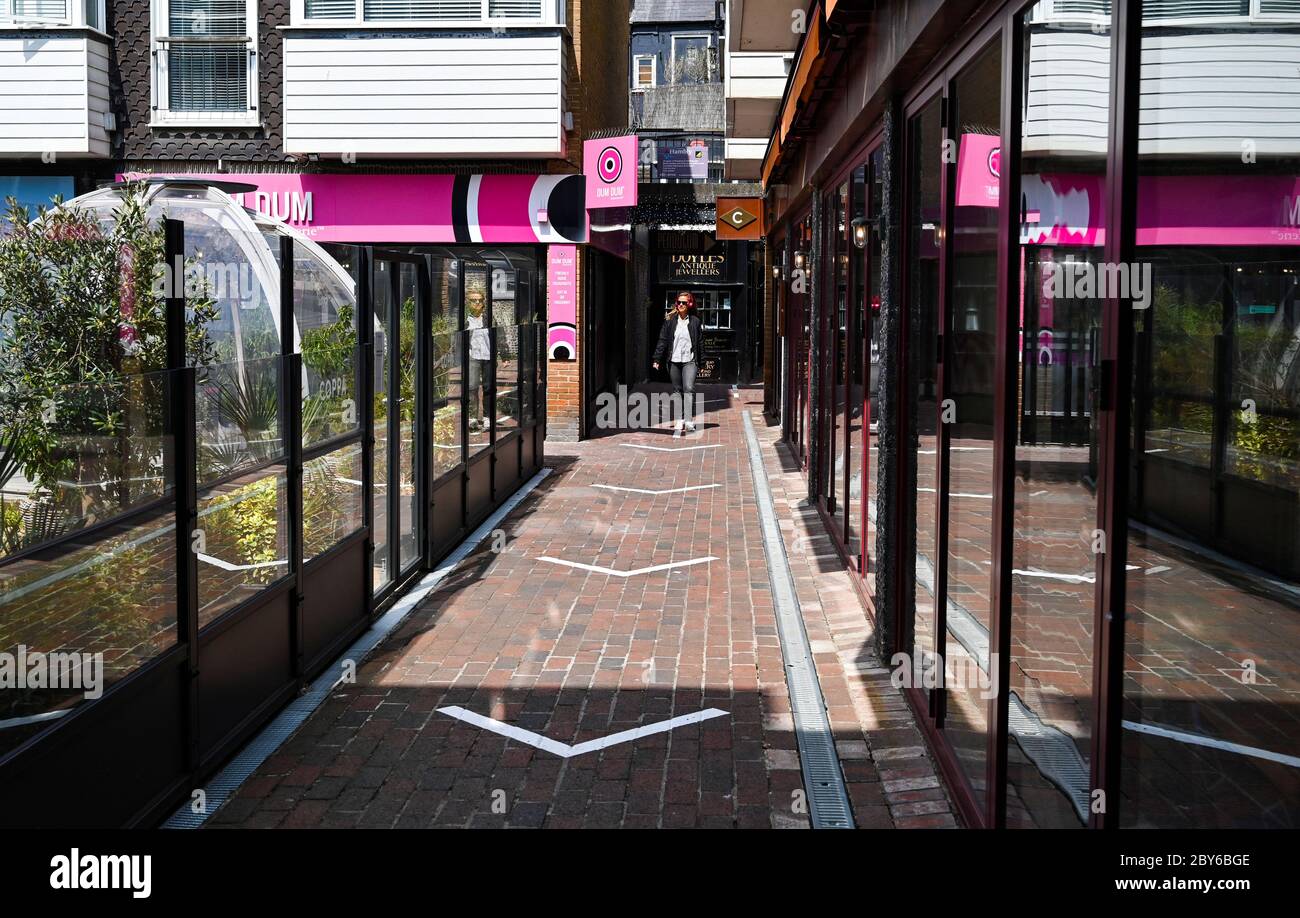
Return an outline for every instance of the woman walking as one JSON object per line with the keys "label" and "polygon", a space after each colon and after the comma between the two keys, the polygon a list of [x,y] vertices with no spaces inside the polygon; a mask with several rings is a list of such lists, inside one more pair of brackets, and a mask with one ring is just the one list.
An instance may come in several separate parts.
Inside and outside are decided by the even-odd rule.
{"label": "woman walking", "polygon": [[701,321],[695,313],[695,301],[692,293],[683,291],[677,295],[674,312],[669,314],[662,327],[653,359],[653,366],[657,371],[667,358],[669,365],[669,373],[674,389],[675,401],[679,401],[682,407],[681,419],[677,423],[676,428],[694,432],[695,426],[693,419],[694,388],[698,364]]}

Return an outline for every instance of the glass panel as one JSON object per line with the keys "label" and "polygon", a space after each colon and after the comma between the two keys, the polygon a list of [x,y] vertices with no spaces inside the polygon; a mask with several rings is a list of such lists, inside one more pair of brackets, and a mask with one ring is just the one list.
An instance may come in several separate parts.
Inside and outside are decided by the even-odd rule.
{"label": "glass panel", "polygon": [[493,332],[495,338],[497,387],[494,400],[496,435],[500,437],[519,426],[519,388],[518,384],[519,364],[519,326],[511,325],[496,327]]}
{"label": "glass panel", "polygon": [[[176,642],[175,571],[176,545],[173,510],[169,507],[147,516],[139,516],[90,538],[47,547],[0,569],[0,652],[18,663],[18,683],[0,691],[0,756],[4,755],[85,700],[91,700]],[[37,672],[47,687],[31,687]]]}
{"label": "glass panel", "polygon": [[374,263],[372,291],[373,305],[372,329],[374,354],[373,405],[374,416],[373,423],[374,448],[373,457],[373,559],[374,567],[373,586],[377,592],[393,579],[389,540],[390,429],[389,425],[390,361],[394,358],[391,352],[390,319],[393,304],[391,263],[379,260]]}
{"label": "glass panel", "polygon": [[280,432],[281,358],[273,357],[196,368],[196,399],[198,480],[201,486],[284,455],[285,451]]}
{"label": "glass panel", "polygon": [[1172,31],[1159,8],[1147,11],[1141,38],[1141,93],[1136,262],[1121,294],[1133,300],[1133,424],[1134,460],[1129,482],[1121,821],[1124,826],[1223,828],[1300,827],[1300,710],[1295,703],[1300,640],[1300,309],[1296,294],[1300,257],[1300,77],[1292,63],[1297,37],[1288,26],[1262,19],[1222,26],[1202,21]]}
{"label": "glass panel", "polygon": [[851,460],[848,400],[849,364],[848,312],[849,256],[849,184],[845,182],[831,199],[832,258],[833,285],[831,289],[833,366],[832,389],[829,405],[834,415],[832,440],[834,456],[829,492],[836,495],[833,502],[840,536],[844,536],[844,520],[849,508],[847,493],[849,481],[849,464]]}
{"label": "glass panel", "polygon": [[492,265],[491,315],[494,335],[496,388],[494,401],[495,435],[499,437],[519,427],[519,339],[516,293],[520,285],[513,265],[505,261],[497,261]]}
{"label": "glass panel", "polygon": [[0,559],[113,517],[160,497],[170,490],[169,445],[165,433],[171,375],[164,372],[110,377],[94,384],[59,386],[50,389],[6,391],[0,404]]}
{"label": "glass panel", "polygon": [[399,566],[403,569],[419,557],[418,536],[418,500],[422,489],[417,485],[416,464],[416,420],[418,416],[416,377],[416,335],[419,277],[417,265],[402,262],[398,267],[400,312],[398,329],[399,357],[398,369],[399,383],[397,412],[399,420],[398,455],[400,526]]}
{"label": "glass panel", "polygon": [[360,415],[356,390],[356,369],[358,361],[355,279],[340,265],[327,261],[302,243],[294,246],[294,308],[304,372],[302,438],[303,446],[309,446],[358,428]]}
{"label": "glass panel", "polygon": [[669,82],[675,84],[692,84],[707,83],[713,81],[715,73],[713,50],[710,46],[710,38],[706,35],[693,35],[691,36],[674,36],[672,40],[672,57],[670,63],[671,72],[668,77]]}
{"label": "glass panel", "polygon": [[462,357],[466,333],[447,331],[433,336],[431,351],[432,366],[431,373],[433,408],[433,472],[435,479],[460,465],[464,458],[463,417],[464,380],[463,376]]}
{"label": "glass panel", "polygon": [[935,621],[934,586],[936,532],[935,519],[937,393],[936,347],[939,309],[939,244],[938,225],[941,218],[941,148],[940,99],[936,97],[909,122],[908,212],[908,331],[910,372],[906,384],[910,403],[909,436],[904,442],[904,466],[915,470],[915,503],[908,509],[914,529],[915,570],[912,662],[914,671],[932,666]]}
{"label": "glass panel", "polygon": [[223,484],[199,496],[199,530],[202,535],[198,557],[199,624],[201,628],[288,573],[287,522],[287,479],[283,465],[269,471],[259,471]]}
{"label": "glass panel", "polygon": [[[997,340],[997,205],[987,203],[987,186],[996,187],[996,174],[989,165],[990,145],[996,146],[1001,122],[1000,102],[1001,72],[1000,44],[993,44],[955,78],[956,121],[962,132],[958,140],[958,180],[952,220],[952,290],[947,316],[947,363],[944,369],[944,403],[951,401],[953,415],[948,425],[948,515],[946,632],[943,653],[947,692],[945,730],[982,806],[986,783],[988,690],[991,666],[988,656],[992,546],[994,381]],[[972,187],[962,185],[971,171],[983,181],[968,179]]]}
{"label": "glass panel", "polygon": [[879,331],[881,300],[881,278],[884,267],[884,243],[882,230],[883,208],[883,151],[879,149],[870,157],[870,188],[868,254],[867,268],[870,311],[870,329],[866,341],[866,364],[869,368],[868,386],[869,396],[866,406],[866,423],[862,426],[868,443],[867,460],[867,487],[862,516],[866,537],[866,588],[873,597],[876,591],[876,558],[877,480],[879,441],[877,417],[880,353],[880,338]]}
{"label": "glass panel", "polygon": [[867,408],[864,375],[867,364],[864,358],[870,337],[870,329],[866,323],[866,294],[864,282],[870,268],[862,249],[858,248],[854,221],[866,219],[866,166],[858,166],[852,173],[850,220],[847,251],[851,270],[850,308],[852,312],[851,335],[848,346],[854,352],[850,361],[848,403],[849,478],[845,503],[846,544],[850,558],[861,558],[861,524],[865,511],[863,487],[863,474],[866,463],[863,451],[867,438],[864,429]]}
{"label": "glass panel", "polygon": [[361,528],[363,521],[364,490],[362,475],[362,445],[355,442],[304,464],[303,485],[304,557],[310,560]]}
{"label": "glass panel", "polygon": [[[1109,107],[1109,33],[1083,24],[1045,26],[1031,13],[1024,28],[1027,98],[1020,193],[1026,212],[1020,235],[1022,266],[1019,342],[1019,350],[1020,388],[1016,451],[1009,705],[1007,825],[1011,827],[1083,827],[1089,815],[1095,557],[1090,534],[1097,525],[1096,491],[1098,418],[1095,407],[1102,301],[1098,296],[1057,296],[1052,282],[1055,272],[1100,263],[1105,229],[1099,195],[1105,179],[1106,116],[1081,138],[1062,127],[1075,111],[1079,92],[1100,113]],[[1086,226],[1066,224],[1061,202],[1082,194],[1090,210]],[[1062,77],[1076,74],[1084,65],[1088,78],[1067,90]]]}
{"label": "glass panel", "polygon": [[491,398],[494,382],[491,348],[491,333],[488,325],[489,317],[487,311],[489,275],[487,265],[480,263],[465,263],[464,274],[465,324],[468,334],[468,372],[467,376],[468,446],[471,457],[491,445],[490,432],[490,418]]}
{"label": "glass panel", "polygon": [[520,417],[522,422],[527,423],[535,419],[534,391],[533,383],[536,372],[537,351],[536,324],[525,324],[518,327],[520,339],[519,347],[520,363]]}

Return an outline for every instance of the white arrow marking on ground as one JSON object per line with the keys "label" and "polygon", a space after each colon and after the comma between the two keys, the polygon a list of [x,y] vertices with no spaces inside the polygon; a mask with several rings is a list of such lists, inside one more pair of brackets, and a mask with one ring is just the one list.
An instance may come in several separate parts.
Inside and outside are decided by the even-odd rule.
{"label": "white arrow marking on ground", "polygon": [[539,560],[588,571],[627,578],[632,576],[694,565],[719,560],[714,555],[685,561],[674,562],[628,571],[620,571],[610,568],[580,563],[546,556],[541,556]]}
{"label": "white arrow marking on ground", "polygon": [[458,706],[450,706],[437,709],[441,713],[564,758],[569,758],[684,726],[727,715],[726,711],[712,708],[629,730],[621,731],[602,738],[572,745],[549,739],[539,734],[481,715]]}
{"label": "white arrow marking on ground", "polygon": [[651,495],[658,495],[687,492],[691,491],[715,488],[720,486],[716,484],[692,486],[671,489],[657,490],[625,487],[599,484],[592,487],[610,490]]}
{"label": "white arrow marking on ground", "polygon": [[670,452],[696,450],[712,448],[716,448],[720,444],[713,444],[677,447],[664,447],[640,444],[629,444],[622,444],[631,448],[636,448],[648,450]]}
{"label": "white arrow marking on ground", "polygon": [[200,552],[197,557],[202,561],[226,571],[233,572],[255,570],[288,564],[283,560],[251,564],[237,565]]}

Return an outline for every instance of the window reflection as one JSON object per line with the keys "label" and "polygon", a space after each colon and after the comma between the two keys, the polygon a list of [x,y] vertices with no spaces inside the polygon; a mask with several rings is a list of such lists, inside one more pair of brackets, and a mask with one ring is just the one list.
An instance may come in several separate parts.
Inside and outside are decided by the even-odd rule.
{"label": "window reflection", "polygon": [[1151,265],[1149,308],[1133,311],[1133,466],[1130,478],[1121,822],[1132,827],[1292,827],[1300,823],[1300,716],[1295,701],[1300,613],[1300,311],[1296,295],[1300,237],[1296,203],[1300,198],[1300,74],[1293,65],[1298,44],[1293,27],[1264,17],[1248,18],[1244,7],[1227,20],[1172,26],[1161,8],[1147,11],[1141,37],[1141,96],[1137,214],[1137,263]]}

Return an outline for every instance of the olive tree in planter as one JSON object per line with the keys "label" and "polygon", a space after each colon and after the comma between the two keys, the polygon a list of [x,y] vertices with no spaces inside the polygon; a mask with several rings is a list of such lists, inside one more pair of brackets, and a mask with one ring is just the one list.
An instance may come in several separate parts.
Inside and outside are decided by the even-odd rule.
{"label": "olive tree in planter", "polygon": [[[73,528],[108,517],[141,497],[161,492],[166,376],[166,364],[166,285],[161,283],[165,238],[161,219],[149,220],[140,189],[126,191],[108,227],[102,227],[95,213],[71,208],[42,209],[34,224],[28,210],[9,198],[6,211],[13,232],[0,239],[0,490],[21,470],[41,497],[57,529]],[[189,296],[186,335],[190,363],[210,363],[215,352],[206,328],[218,317],[218,307],[208,295]],[[42,540],[45,533],[7,524],[1,554]]]}

